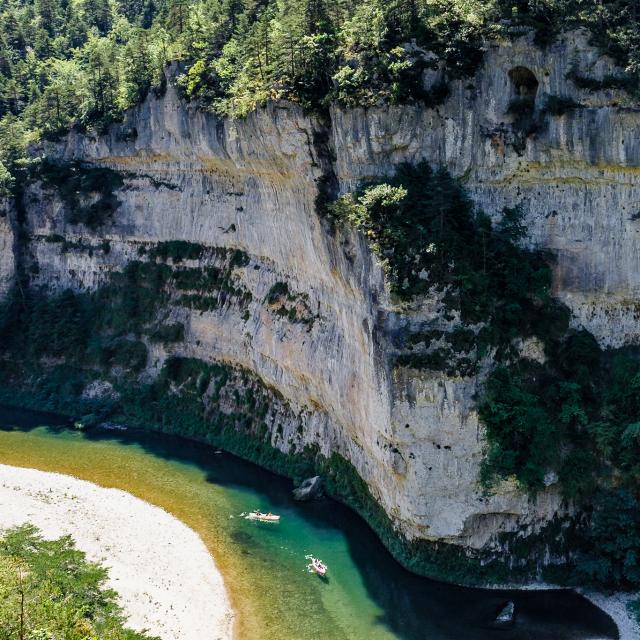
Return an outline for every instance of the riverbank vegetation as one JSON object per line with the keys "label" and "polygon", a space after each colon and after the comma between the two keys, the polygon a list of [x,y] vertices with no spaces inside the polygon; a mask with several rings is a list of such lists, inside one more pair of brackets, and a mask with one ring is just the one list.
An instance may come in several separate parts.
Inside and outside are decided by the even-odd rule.
{"label": "riverbank vegetation", "polygon": [[[520,26],[535,29],[537,43],[547,45],[563,30],[583,26],[590,31],[593,42],[624,67],[626,75],[615,80],[628,90],[636,90],[640,73],[639,14],[633,0],[521,0],[507,2],[503,0],[340,0],[91,0],[7,0],[0,11],[0,188],[9,190],[25,161],[27,144],[43,136],[53,137],[73,127],[104,129],[153,91],[161,95],[165,88],[165,64],[178,60],[178,82],[185,97],[222,115],[242,116],[269,99],[296,100],[308,110],[324,112],[333,101],[348,106],[371,106],[380,102],[437,104],[447,96],[446,78],[472,75],[481,60],[485,39],[521,34]],[[428,90],[424,88],[423,73],[441,64],[447,69],[445,77]]]}
{"label": "riverbank vegetation", "polygon": [[34,640],[46,640],[57,638],[68,640],[85,640],[89,638],[108,638],[112,640],[154,640],[150,636],[127,629],[122,611],[117,603],[117,593],[104,587],[107,573],[102,566],[87,561],[84,553],[76,549],[72,540],[68,537],[45,541],[34,526],[25,525],[5,532],[0,538],[0,640],[12,640],[19,638]]}
{"label": "riverbank vegetation", "polygon": [[[158,378],[149,384],[141,384],[133,377],[114,382],[114,389],[120,397],[97,398],[81,397],[80,392],[91,380],[91,372],[72,366],[41,368],[28,380],[21,382],[4,374],[0,383],[0,402],[67,413],[76,417],[84,412],[79,421],[85,428],[106,421],[178,435],[225,450],[279,474],[298,481],[320,473],[324,479],[327,494],[349,506],[365,520],[397,560],[412,571],[442,580],[480,586],[501,583],[525,581],[539,575],[540,562],[550,543],[561,549],[561,539],[548,534],[528,539],[527,551],[514,565],[498,553],[468,551],[458,545],[408,540],[396,530],[392,522],[351,463],[339,454],[323,457],[317,445],[299,446],[299,437],[304,433],[303,416],[293,414],[276,391],[268,387],[250,371],[220,363],[208,363],[192,358],[173,357],[166,362]],[[288,454],[271,444],[284,434],[283,427],[286,422],[299,425],[288,437],[290,448]],[[500,544],[517,543],[517,534],[506,534]]]}

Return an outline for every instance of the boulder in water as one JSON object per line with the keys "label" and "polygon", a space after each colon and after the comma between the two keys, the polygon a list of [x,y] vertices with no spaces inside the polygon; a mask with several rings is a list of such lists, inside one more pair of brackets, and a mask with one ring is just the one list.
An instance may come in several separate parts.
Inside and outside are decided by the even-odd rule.
{"label": "boulder in water", "polygon": [[513,625],[515,620],[515,605],[513,601],[508,601],[500,611],[496,618],[495,617],[494,625],[498,627],[509,627]]}
{"label": "boulder in water", "polygon": [[316,476],[302,481],[301,485],[293,490],[293,496],[295,500],[302,501],[308,501],[319,497],[322,493],[322,480],[320,476]]}

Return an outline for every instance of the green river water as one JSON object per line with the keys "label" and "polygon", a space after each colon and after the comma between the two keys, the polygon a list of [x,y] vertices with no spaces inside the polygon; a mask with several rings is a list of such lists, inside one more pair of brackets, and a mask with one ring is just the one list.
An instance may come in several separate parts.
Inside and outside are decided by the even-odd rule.
{"label": "green river water", "polygon": [[[583,598],[569,591],[535,592],[511,592],[461,588],[435,582],[407,572],[393,560],[364,522],[348,509],[328,499],[302,505],[291,500],[291,482],[234,457],[182,439],[143,432],[78,432],[55,425],[56,417],[5,408],[0,409],[0,459],[2,463],[70,474],[103,486],[120,488],[166,509],[198,532],[215,558],[237,613],[236,634],[240,640],[491,640],[552,640],[618,637],[613,621]],[[516,625],[510,630],[495,630],[488,626],[506,600],[514,600],[517,610]],[[306,571],[305,555],[311,553],[323,559],[329,565],[329,577],[324,581]],[[281,522],[274,525],[247,521],[238,514],[255,509],[281,514]]]}

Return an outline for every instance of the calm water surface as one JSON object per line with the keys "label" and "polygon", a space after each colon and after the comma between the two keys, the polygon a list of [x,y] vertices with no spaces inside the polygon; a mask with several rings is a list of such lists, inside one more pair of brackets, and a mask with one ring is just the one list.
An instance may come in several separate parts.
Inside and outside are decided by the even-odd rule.
{"label": "calm water surface", "polygon": [[[349,510],[329,500],[306,504],[295,503],[290,496],[292,483],[228,454],[215,454],[211,448],[180,439],[143,432],[102,432],[82,433],[60,427],[58,418],[44,414],[0,408],[0,462],[70,474],[104,486],[120,488],[168,510],[199,533],[216,559],[238,616],[236,629],[239,640],[552,640],[617,638],[617,630],[609,618],[583,598],[567,591],[543,592],[512,592],[457,588],[421,578],[407,572],[393,560],[366,525]],[[489,624],[507,600],[515,601],[518,613],[515,626],[509,630],[490,629]],[[238,514],[255,509],[282,514],[281,522],[275,525],[245,521]],[[329,564],[329,578],[325,582],[306,571],[305,555],[312,553]]]}

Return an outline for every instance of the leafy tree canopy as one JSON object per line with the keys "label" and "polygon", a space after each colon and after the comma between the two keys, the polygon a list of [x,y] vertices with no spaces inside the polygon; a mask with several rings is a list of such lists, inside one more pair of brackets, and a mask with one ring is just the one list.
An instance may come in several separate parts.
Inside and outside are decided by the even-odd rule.
{"label": "leafy tree canopy", "polygon": [[84,553],[76,549],[70,536],[49,541],[42,538],[36,528],[29,524],[7,531],[0,539],[0,640],[12,640],[19,638],[46,640],[61,638],[68,640],[86,640],[90,638],[108,638],[112,640],[154,640],[150,636],[127,629],[122,612],[117,603],[115,592],[105,588],[106,570],[99,565],[86,560]]}

